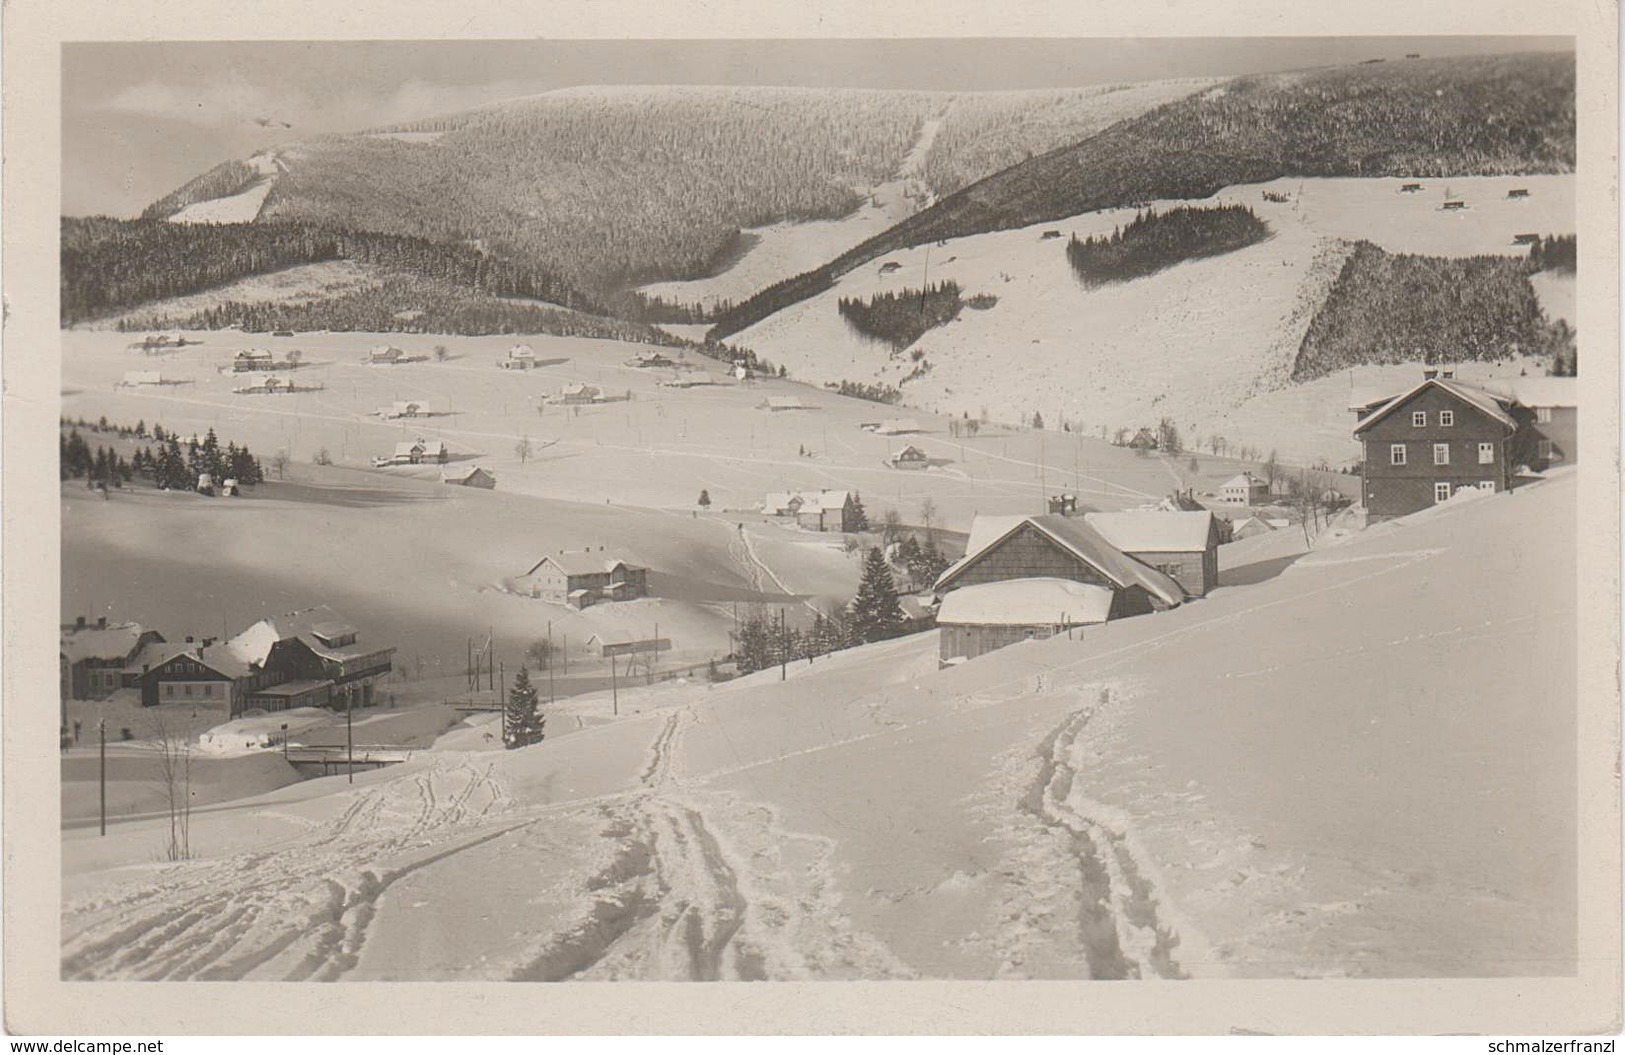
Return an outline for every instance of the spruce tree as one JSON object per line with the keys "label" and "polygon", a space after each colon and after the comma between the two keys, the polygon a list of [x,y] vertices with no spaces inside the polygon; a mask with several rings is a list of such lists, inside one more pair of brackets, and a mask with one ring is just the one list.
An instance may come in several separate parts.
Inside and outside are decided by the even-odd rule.
{"label": "spruce tree", "polygon": [[503,741],[506,748],[513,749],[527,746],[543,741],[545,734],[545,717],[539,709],[539,693],[530,681],[527,669],[521,665],[516,675],[503,711]]}
{"label": "spruce tree", "polygon": [[853,530],[861,532],[869,530],[869,522],[859,493],[854,491],[852,496],[853,504]]}
{"label": "spruce tree", "polygon": [[877,641],[896,636],[904,625],[904,616],[898,601],[896,585],[883,554],[878,547],[871,547],[865,560],[859,587],[850,607],[852,640],[863,643]]}

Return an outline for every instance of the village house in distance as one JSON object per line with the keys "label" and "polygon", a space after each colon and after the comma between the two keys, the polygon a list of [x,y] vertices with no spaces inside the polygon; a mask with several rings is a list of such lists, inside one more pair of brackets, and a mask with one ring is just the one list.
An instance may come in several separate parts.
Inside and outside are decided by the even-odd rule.
{"label": "village house in distance", "polygon": [[514,583],[517,591],[531,597],[580,609],[601,602],[630,600],[648,596],[647,569],[617,558],[605,557],[601,548],[596,551],[547,554]]}
{"label": "village house in distance", "polygon": [[764,497],[763,511],[767,516],[793,518],[800,528],[821,532],[854,532],[861,529],[858,500],[850,490],[826,490],[816,491],[784,492],[770,492]]}
{"label": "village house in distance", "polygon": [[[1578,459],[1575,379],[1550,377],[1502,383],[1498,391],[1456,380],[1452,369],[1425,369],[1422,382],[1404,393],[1351,403],[1358,421],[1353,433],[1363,444],[1362,475],[1365,507],[1372,522],[1415,513],[1470,488],[1499,494],[1516,486],[1520,470],[1537,472]],[[1520,394],[1537,405],[1523,402]]]}

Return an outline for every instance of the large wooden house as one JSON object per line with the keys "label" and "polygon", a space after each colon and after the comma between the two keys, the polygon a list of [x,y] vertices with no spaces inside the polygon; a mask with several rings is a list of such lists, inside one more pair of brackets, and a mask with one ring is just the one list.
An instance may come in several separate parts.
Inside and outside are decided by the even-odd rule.
{"label": "large wooden house", "polygon": [[392,672],[394,647],[362,643],[358,629],[324,605],[262,620],[227,641],[225,648],[248,668],[262,672],[262,677],[245,688],[240,709],[257,708],[270,711],[302,706],[365,707],[376,703],[377,685]]}
{"label": "large wooden house", "polygon": [[1365,508],[1371,521],[1406,515],[1444,501],[1466,488],[1500,493],[1513,487],[1515,467],[1529,464],[1538,439],[1519,419],[1533,421],[1534,413],[1518,406],[1515,400],[1428,370],[1422,383],[1401,394],[1371,401],[1355,409],[1359,419],[1353,433],[1363,446],[1362,481]]}
{"label": "large wooden house", "polygon": [[110,625],[104,616],[91,623],[84,617],[78,617],[73,624],[61,625],[59,658],[61,698],[81,700],[103,699],[124,685],[123,670],[148,644],[164,642],[163,635],[132,621]]}
{"label": "large wooden house", "polygon": [[534,598],[581,608],[600,602],[630,600],[648,595],[647,569],[617,558],[606,558],[601,551],[547,554],[516,581],[519,590]]}
{"label": "large wooden house", "polygon": [[972,658],[1026,640],[1041,640],[1073,629],[1107,622],[1116,592],[1108,587],[1055,578],[1032,578],[989,582],[953,590],[945,596],[937,607],[936,622],[940,632],[940,660],[945,663]]}
{"label": "large wooden house", "polygon": [[1022,517],[977,517],[972,526],[965,556],[941,574],[934,589],[945,600],[951,591],[979,584],[1027,579],[1059,579],[1103,587],[1113,591],[1108,616],[1113,619],[1176,607],[1184,601],[1186,591],[1170,576],[1121,552],[1084,518],[1053,515]]}
{"label": "large wooden house", "polygon": [[1083,519],[1118,550],[1167,575],[1179,584],[1188,598],[1203,597],[1218,584],[1218,550],[1221,540],[1220,526],[1210,511],[1148,511],[1094,512],[1085,514]]}

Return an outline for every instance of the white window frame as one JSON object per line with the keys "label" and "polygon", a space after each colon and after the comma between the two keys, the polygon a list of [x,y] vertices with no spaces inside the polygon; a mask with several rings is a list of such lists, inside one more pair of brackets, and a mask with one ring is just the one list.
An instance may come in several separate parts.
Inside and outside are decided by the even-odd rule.
{"label": "white window frame", "polygon": [[1479,442],[1478,447],[1478,464],[1482,465],[1495,464],[1494,449],[1494,443]]}
{"label": "white window frame", "polygon": [[1494,493],[1497,489],[1495,481],[1491,480],[1485,480],[1477,482],[1477,489]]}
{"label": "white window frame", "polygon": [[1449,444],[1445,443],[1436,443],[1432,445],[1433,464],[1436,466],[1450,465],[1450,453]]}
{"label": "white window frame", "polygon": [[1403,466],[1407,465],[1407,449],[1405,444],[1399,443],[1390,445],[1390,466]]}
{"label": "white window frame", "polygon": [[1426,410],[1412,412],[1412,426],[1419,428],[1426,427]]}
{"label": "white window frame", "polygon": [[1436,504],[1446,501],[1451,497],[1452,491],[1452,485],[1444,481],[1439,481],[1434,483],[1434,501]]}
{"label": "white window frame", "polygon": [[1439,425],[1442,427],[1453,427],[1454,423],[1454,414],[1452,410],[1441,410],[1439,413]]}
{"label": "white window frame", "polygon": [[1535,410],[1535,419],[1537,423],[1546,424],[1552,422],[1552,408],[1548,407],[1537,407]]}

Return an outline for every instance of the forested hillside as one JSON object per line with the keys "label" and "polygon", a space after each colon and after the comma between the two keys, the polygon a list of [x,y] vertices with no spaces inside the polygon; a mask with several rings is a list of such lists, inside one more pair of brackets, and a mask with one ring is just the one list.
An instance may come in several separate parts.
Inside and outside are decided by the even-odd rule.
{"label": "forested hillside", "polygon": [[1246,206],[1230,205],[1210,208],[1179,207],[1160,214],[1153,209],[1137,215],[1133,221],[1110,235],[1069,240],[1067,258],[1079,280],[1088,286],[1143,277],[1187,260],[1228,253],[1263,240],[1269,233],[1269,227]]}
{"label": "forested hillside", "polygon": [[150,205],[142,213],[143,219],[162,219],[170,217],[195,203],[236,195],[249,187],[262,178],[262,173],[253,165],[243,161],[231,160],[216,166]]}
{"label": "forested hillside", "polygon": [[288,223],[183,225],[151,220],[119,220],[95,217],[61,220],[61,325],[89,321],[163,298],[207,290],[244,277],[303,264],[336,260],[359,261],[460,286],[473,293],[530,297],[589,312],[597,305],[551,274],[509,263],[467,246],[436,244],[417,238]]}
{"label": "forested hillside", "polygon": [[1438,176],[1566,172],[1574,169],[1574,63],[1570,55],[1537,54],[1407,61],[1243,77],[1123,122],[1072,146],[1027,161],[967,187],[814,270],[778,284],[724,313],[712,331],[715,337],[731,335],[831,285],[835,278],[888,252],[943,239],[1007,229],[1155,199],[1200,199],[1232,184],[1262,182],[1285,176]]}
{"label": "forested hillside", "polygon": [[1426,363],[1500,359],[1520,354],[1572,359],[1573,333],[1565,326],[1548,324],[1528,279],[1529,262],[1514,257],[1496,256],[1449,258],[1389,253],[1370,243],[1358,242],[1326,300],[1312,320],[1300,348],[1292,375],[1294,381],[1307,381],[1356,365],[1420,361]]}

